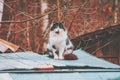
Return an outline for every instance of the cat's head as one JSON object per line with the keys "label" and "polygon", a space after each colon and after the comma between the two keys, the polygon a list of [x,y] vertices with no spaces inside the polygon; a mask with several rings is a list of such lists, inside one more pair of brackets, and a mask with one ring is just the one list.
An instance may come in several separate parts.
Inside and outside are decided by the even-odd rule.
{"label": "cat's head", "polygon": [[56,34],[59,34],[66,31],[64,26],[62,22],[55,22],[51,25],[51,29],[50,30]]}

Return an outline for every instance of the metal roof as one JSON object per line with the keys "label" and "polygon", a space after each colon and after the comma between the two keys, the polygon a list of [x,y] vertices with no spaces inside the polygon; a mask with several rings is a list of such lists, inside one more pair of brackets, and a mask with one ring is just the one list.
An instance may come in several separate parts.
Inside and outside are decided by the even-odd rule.
{"label": "metal roof", "polygon": [[[6,77],[10,77],[13,79],[7,79],[10,80],[45,80],[80,80],[120,80],[120,66],[109,62],[98,58],[86,52],[81,49],[80,49],[73,52],[78,58],[78,60],[55,60],[50,58],[46,55],[40,55],[33,52],[17,52],[13,54],[12,53],[0,54],[0,70],[1,68],[0,74],[6,75],[6,72],[8,76]],[[36,70],[33,68],[37,66],[32,65],[37,63],[35,62],[39,63],[43,62],[42,64],[44,65],[43,63],[50,64],[54,66],[55,67],[60,68],[62,69],[46,70]],[[5,68],[6,67],[12,69],[12,70],[7,69],[6,71]],[[23,66],[27,65],[25,66],[27,67],[23,67]],[[87,68],[83,68],[86,67],[87,65]],[[19,67],[21,66],[22,64],[22,67]],[[38,67],[40,67],[39,65]],[[3,71],[2,69],[3,67]],[[19,64],[21,65],[18,65]]]}
{"label": "metal roof", "polygon": [[69,68],[80,69],[89,68],[87,69],[91,68],[89,69],[94,68],[92,69],[104,68],[111,69],[109,68],[113,69],[116,68],[114,69],[119,69],[120,67],[119,65],[115,64],[109,62],[98,58],[86,52],[81,49],[77,50],[76,50],[73,52],[76,56],[77,54],[78,59],[76,60],[55,60],[51,58],[50,58],[46,55],[40,55],[36,53],[32,52],[19,52],[12,54],[13,53],[6,54],[8,53],[4,54],[0,54],[0,70],[11,69],[26,69],[41,68],[42,65],[43,67],[49,64],[50,67],[52,67],[52,65],[56,68],[62,68],[66,69]]}

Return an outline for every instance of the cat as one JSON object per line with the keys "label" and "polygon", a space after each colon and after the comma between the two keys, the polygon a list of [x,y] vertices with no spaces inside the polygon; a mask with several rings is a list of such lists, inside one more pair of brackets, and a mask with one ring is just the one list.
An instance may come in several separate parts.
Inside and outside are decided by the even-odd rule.
{"label": "cat", "polygon": [[51,26],[48,42],[47,47],[47,51],[49,54],[50,55],[54,57],[54,59],[58,60],[59,59],[64,59],[64,54],[70,54],[74,51],[73,50],[74,47],[67,34],[68,34],[68,32],[65,28],[62,22],[56,22],[51,25]]}

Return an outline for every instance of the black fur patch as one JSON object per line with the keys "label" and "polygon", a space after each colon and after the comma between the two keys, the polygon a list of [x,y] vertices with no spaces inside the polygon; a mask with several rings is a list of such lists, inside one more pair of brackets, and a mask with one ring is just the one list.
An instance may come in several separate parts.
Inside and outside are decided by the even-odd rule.
{"label": "black fur patch", "polygon": [[52,45],[52,48],[56,49],[55,45]]}
{"label": "black fur patch", "polygon": [[71,47],[67,48],[67,50],[73,49],[72,45]]}
{"label": "black fur patch", "polygon": [[50,51],[52,54],[52,50],[47,49],[48,54]]}
{"label": "black fur patch", "polygon": [[69,39],[66,39],[66,45],[69,45]]}
{"label": "black fur patch", "polygon": [[59,23],[59,28],[64,30],[65,32],[65,29],[63,25],[63,23]]}
{"label": "black fur patch", "polygon": [[59,51],[55,51],[55,52],[58,56],[59,52]]}
{"label": "black fur patch", "polygon": [[51,26],[51,31],[52,31],[58,27],[59,25],[59,23],[54,23],[52,27]]}

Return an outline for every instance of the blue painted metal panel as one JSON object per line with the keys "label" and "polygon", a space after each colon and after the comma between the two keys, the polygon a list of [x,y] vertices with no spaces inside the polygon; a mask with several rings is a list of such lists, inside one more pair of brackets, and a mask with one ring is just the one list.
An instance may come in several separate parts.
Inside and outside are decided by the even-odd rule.
{"label": "blue painted metal panel", "polygon": [[106,73],[102,72],[96,73],[93,72],[81,73],[75,72],[77,73],[27,73],[29,74],[25,73],[14,73],[10,74],[13,79],[14,80],[120,80],[120,72],[111,72],[113,73],[107,72],[108,73],[104,72]]}
{"label": "blue painted metal panel", "polygon": [[[73,52],[76,56],[77,54],[78,60],[55,60],[50,58],[45,55],[43,55],[45,56],[41,55],[31,52],[22,52],[14,53],[10,54],[12,53],[6,54],[0,54],[0,58],[1,62],[0,65],[2,66],[7,64],[3,64],[5,63],[1,61],[4,59],[8,61],[11,60],[16,61],[18,60],[17,64],[19,62],[20,64],[20,59],[23,60],[30,60],[34,62],[42,62],[42,61],[53,65],[56,66],[60,67],[62,66],[66,67],[70,66],[75,67],[85,67],[83,66],[95,67],[110,68],[120,68],[120,66],[109,62],[98,58],[80,49]],[[14,66],[13,64],[12,66]]]}
{"label": "blue painted metal panel", "polygon": [[[21,52],[10,54],[0,54],[0,59],[11,59],[15,60],[20,59],[30,60],[37,61],[45,61],[49,63],[53,64],[57,66],[79,66],[77,67],[84,66],[98,67],[109,68],[113,68],[110,72],[108,68],[107,70],[105,69],[77,69],[74,71],[69,70],[71,71],[64,70],[66,71],[62,70],[58,70],[57,72],[51,71],[48,72],[44,71],[46,72],[42,71],[44,72],[34,71],[35,70],[28,72],[30,71],[26,72],[24,71],[26,70],[19,72],[20,71],[15,72],[11,72],[11,71],[8,72],[13,79],[14,80],[120,80],[120,66],[103,60],[95,57],[96,56],[93,56],[86,52],[80,49],[75,51],[74,50],[74,54],[78,56],[78,60],[55,60],[50,58],[45,55],[43,55],[45,56],[41,55],[31,52]],[[7,72],[6,70],[5,74]],[[118,73],[117,71],[118,69]]]}

